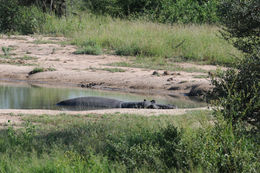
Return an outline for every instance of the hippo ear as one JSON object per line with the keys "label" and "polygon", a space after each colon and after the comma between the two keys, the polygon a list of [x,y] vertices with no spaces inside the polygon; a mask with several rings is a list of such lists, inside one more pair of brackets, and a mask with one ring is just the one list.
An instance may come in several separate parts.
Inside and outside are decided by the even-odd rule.
{"label": "hippo ear", "polygon": [[156,103],[156,101],[155,100],[151,100],[151,103]]}

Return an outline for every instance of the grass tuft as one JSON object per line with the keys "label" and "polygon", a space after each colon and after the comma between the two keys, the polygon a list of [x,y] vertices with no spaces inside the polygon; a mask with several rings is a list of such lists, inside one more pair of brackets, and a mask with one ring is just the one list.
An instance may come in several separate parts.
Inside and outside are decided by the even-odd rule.
{"label": "grass tuft", "polygon": [[81,54],[94,55],[98,55],[102,54],[102,51],[100,47],[96,46],[87,46],[85,47],[77,49],[75,52],[72,53],[77,55]]}
{"label": "grass tuft", "polygon": [[56,71],[56,69],[54,68],[48,67],[50,68],[35,67],[37,68],[35,68],[27,74],[31,75],[42,72],[51,71]]}

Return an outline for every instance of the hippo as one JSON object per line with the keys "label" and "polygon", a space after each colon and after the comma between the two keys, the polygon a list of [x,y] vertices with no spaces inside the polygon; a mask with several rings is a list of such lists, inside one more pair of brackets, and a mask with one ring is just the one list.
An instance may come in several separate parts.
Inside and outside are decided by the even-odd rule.
{"label": "hippo", "polygon": [[114,99],[99,97],[77,97],[79,98],[75,98],[67,100],[62,101],[58,103],[57,102],[57,106],[66,107],[75,108],[75,107],[83,109],[90,109],[97,108],[101,109],[112,108],[135,108],[154,109],[173,109],[177,107],[173,105],[168,105],[156,104],[156,102],[155,100],[147,101],[145,100],[141,102],[126,102]]}

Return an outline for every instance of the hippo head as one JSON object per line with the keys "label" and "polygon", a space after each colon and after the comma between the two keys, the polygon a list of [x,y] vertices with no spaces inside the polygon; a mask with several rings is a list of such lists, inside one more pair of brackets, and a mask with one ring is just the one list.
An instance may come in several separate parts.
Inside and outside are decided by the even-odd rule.
{"label": "hippo head", "polygon": [[157,104],[156,106],[156,101],[154,100],[148,101],[144,99],[143,103],[144,107],[144,108],[151,109],[158,109]]}

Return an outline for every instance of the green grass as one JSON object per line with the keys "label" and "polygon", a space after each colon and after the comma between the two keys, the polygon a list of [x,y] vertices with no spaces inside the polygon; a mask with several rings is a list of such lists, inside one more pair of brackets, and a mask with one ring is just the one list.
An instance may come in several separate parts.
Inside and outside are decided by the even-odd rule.
{"label": "green grass", "polygon": [[[76,45],[79,47],[84,47],[85,45],[90,43],[100,45],[105,52],[113,53],[118,55],[131,56],[148,57],[157,59],[166,59],[172,61],[184,61],[201,62],[211,64],[227,64],[232,65],[234,59],[232,55],[240,56],[239,52],[229,44],[220,38],[218,32],[219,28],[215,26],[203,24],[204,25],[173,25],[159,24],[142,21],[129,21],[125,20],[93,15],[85,13],[79,17],[75,16],[68,17],[67,19],[50,16],[49,15],[48,20],[43,29],[43,34],[62,35],[71,38],[71,43]],[[158,61],[154,61],[155,65]]]}
{"label": "green grass", "polygon": [[72,53],[77,54],[85,54],[94,55],[98,55],[102,54],[102,50],[100,46],[95,42],[89,41],[84,41],[86,42],[82,42],[82,44],[81,44],[79,49]]}
{"label": "green grass", "polygon": [[0,49],[2,49],[3,55],[0,56],[3,58],[7,58],[7,59],[11,57],[11,55],[15,55],[15,53],[11,53],[12,50],[15,50],[15,47],[11,46],[6,47],[4,46]]}
{"label": "green grass", "polygon": [[94,55],[98,55],[102,54],[102,51],[100,47],[95,46],[91,47],[93,46],[86,46],[88,47],[79,48],[74,52],[72,53],[77,55],[81,54]]}
{"label": "green grass", "polygon": [[45,70],[45,69],[41,67],[38,67],[34,68],[31,72],[30,70],[29,75],[35,74],[38,73],[46,71]]}
{"label": "green grass", "polygon": [[168,62],[164,59],[160,58],[137,58],[133,60],[128,62],[118,62],[107,64],[107,65],[119,67],[129,67],[144,68],[156,70],[163,70],[176,71],[195,72],[207,73],[207,71],[199,68],[193,67],[182,67],[178,65],[177,65],[173,62]]}
{"label": "green grass", "polygon": [[27,74],[31,75],[42,72],[51,71],[56,71],[56,69],[54,68],[48,67],[50,68],[35,67],[37,68],[35,68]]}
{"label": "green grass", "polygon": [[192,111],[183,115],[177,116],[168,115],[154,116],[149,117],[145,116],[125,114],[113,114],[97,115],[93,114],[83,115],[70,115],[66,114],[52,115],[17,115],[25,122],[18,128],[14,128],[9,125],[8,130],[0,129],[0,172],[182,172],[218,172],[222,170],[256,170],[258,162],[254,157],[259,153],[258,146],[247,140],[242,136],[236,139],[226,124],[223,130],[215,130],[213,123],[215,119],[211,115],[212,111]]}

